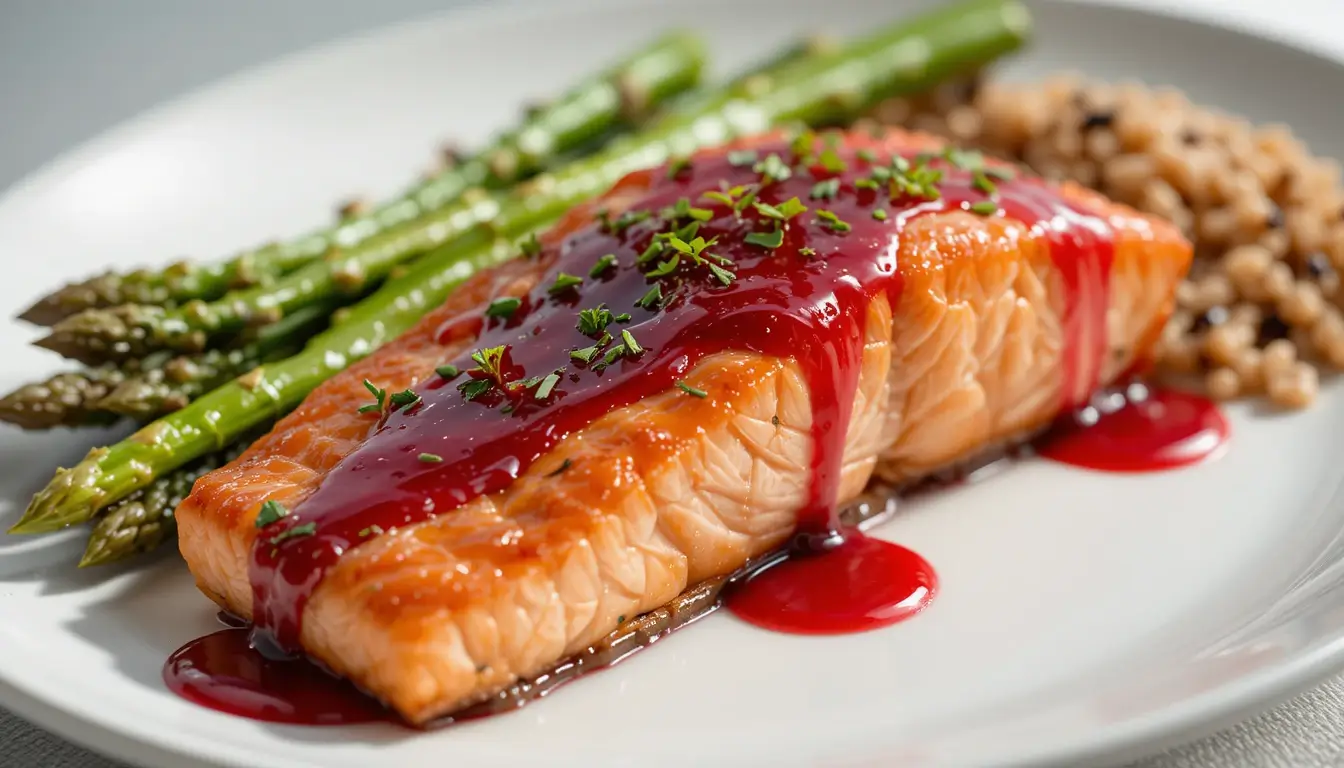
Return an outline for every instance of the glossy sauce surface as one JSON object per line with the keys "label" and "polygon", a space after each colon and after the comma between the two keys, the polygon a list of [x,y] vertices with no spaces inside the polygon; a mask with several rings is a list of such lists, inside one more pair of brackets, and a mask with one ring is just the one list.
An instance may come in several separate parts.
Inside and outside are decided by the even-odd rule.
{"label": "glossy sauce surface", "polygon": [[1054,461],[1093,470],[1128,473],[1158,471],[1194,464],[1216,455],[1230,439],[1230,424],[1215,403],[1202,396],[1176,390],[1154,389],[1136,383],[1124,388],[1099,393],[1088,406],[1062,419],[1037,447],[1038,455]]}
{"label": "glossy sauce surface", "polygon": [[175,652],[164,665],[163,678],[169,690],[192,702],[218,711],[267,722],[307,725],[348,725],[380,721],[395,721],[396,717],[372,698],[364,694],[349,682],[333,676],[307,660],[271,660],[254,651],[249,644],[250,631],[244,627],[233,627],[193,640]]}
{"label": "glossy sauce surface", "polygon": [[[857,381],[867,305],[881,295],[895,302],[903,288],[896,244],[905,223],[924,214],[989,205],[986,215],[1005,215],[1033,226],[1048,240],[1066,287],[1065,405],[1071,405],[1094,387],[1105,341],[1104,321],[1113,245],[1106,222],[1073,207],[1036,179],[1000,178],[992,205],[982,177],[955,156],[926,162],[942,174],[936,199],[857,184],[892,162],[889,153],[867,160],[848,141],[832,155],[815,142],[800,159],[786,142],[758,147],[752,159],[719,152],[652,178],[652,187],[633,215],[616,215],[539,254],[547,274],[507,316],[489,317],[473,349],[503,349],[487,367],[465,355],[447,362],[467,373],[448,382],[439,377],[420,387],[411,406],[385,411],[373,436],[329,475],[319,490],[288,517],[266,528],[254,548],[250,572],[258,634],[285,650],[297,649],[304,605],[327,571],[344,553],[376,533],[419,522],[506,487],[559,441],[613,410],[675,387],[705,356],[729,349],[797,360],[812,396],[814,449],[809,497],[797,520],[801,548],[822,551],[816,561],[851,557],[833,520],[841,455]],[[738,201],[755,184],[757,201],[778,207],[795,198],[809,209],[782,225],[775,248],[749,241],[748,234],[773,235],[777,225],[764,211],[744,205],[740,216],[725,202],[704,197],[705,192],[725,192]],[[578,362],[570,354],[595,343],[576,326],[579,310],[601,306],[631,317],[606,328],[614,337],[590,363]],[[710,242],[697,258],[683,252],[675,269],[669,269],[675,248],[640,261],[660,234],[678,230]],[[634,336],[642,351],[605,359],[624,331]],[[660,309],[637,306],[656,283],[666,299]],[[536,382],[554,372],[562,374],[543,398]],[[593,277],[593,266],[608,253],[616,263]],[[555,280],[562,274],[583,278],[581,284],[561,288]],[[460,387],[488,380],[469,400]],[[889,575],[888,552],[871,566]],[[817,183],[835,178],[834,189],[818,194]],[[520,558],[538,542],[516,542]],[[855,605],[866,616],[872,606]]]}

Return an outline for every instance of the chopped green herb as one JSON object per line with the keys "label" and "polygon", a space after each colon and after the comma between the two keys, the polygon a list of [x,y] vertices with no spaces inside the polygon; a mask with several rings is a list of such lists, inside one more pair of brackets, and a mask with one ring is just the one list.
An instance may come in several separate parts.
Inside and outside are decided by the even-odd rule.
{"label": "chopped green herb", "polygon": [[997,188],[993,181],[991,181],[987,174],[981,171],[976,171],[973,175],[973,184],[974,188],[988,195],[993,195],[997,192]]}
{"label": "chopped green herb", "polygon": [[662,240],[654,239],[649,245],[636,260],[637,265],[642,265],[662,254],[665,248]]}
{"label": "chopped green herb", "polygon": [[625,348],[631,356],[640,356],[645,350],[636,340],[629,330],[621,330],[621,337]]}
{"label": "chopped green herb", "polygon": [[360,530],[358,534],[361,538],[364,538],[373,535],[380,535],[384,533],[384,530],[378,525],[375,524]]}
{"label": "chopped green herb", "polygon": [[310,536],[316,534],[316,523],[310,522],[305,524],[297,525],[270,538],[269,543],[274,546],[279,544],[287,539]]}
{"label": "chopped green herb", "polygon": [[648,276],[657,277],[668,275],[675,271],[680,263],[680,253],[674,253],[670,259],[665,261],[660,261],[655,268],[647,273]]}
{"label": "chopped green herb", "polygon": [[753,232],[746,235],[744,241],[748,244],[770,249],[776,249],[782,246],[784,237],[784,232],[778,227],[769,232]]}
{"label": "chopped green herb", "polygon": [[872,218],[879,221],[886,221],[888,218],[888,214],[886,210],[879,208],[872,211]]}
{"label": "chopped green herb", "polygon": [[486,393],[494,386],[494,382],[490,379],[478,378],[473,378],[460,384],[458,388],[465,400],[470,401]]}
{"label": "chopped green herb", "polygon": [[986,216],[995,214],[999,209],[998,203],[992,201],[980,201],[969,206],[970,211],[977,214]]}
{"label": "chopped green herb", "polygon": [[788,180],[792,175],[792,169],[776,154],[772,153],[763,160],[753,165],[753,170],[763,176],[763,183],[768,184],[774,182]]}
{"label": "chopped green herb", "polygon": [[645,309],[656,311],[662,308],[663,296],[662,288],[660,283],[656,283],[636,302],[636,306]]}
{"label": "chopped green herb", "polygon": [[799,254],[807,258],[811,258],[816,256],[816,250],[810,247],[803,247],[799,249]]}
{"label": "chopped green herb", "polygon": [[792,140],[790,146],[790,150],[800,163],[808,164],[814,152],[814,148],[816,141],[816,133],[810,129],[805,128],[797,133]]}
{"label": "chopped green herb", "polygon": [[734,198],[725,192],[712,190],[703,193],[700,197],[716,202],[721,203],[732,208],[735,202]]}
{"label": "chopped green herb", "polygon": [[840,181],[837,177],[818,182],[812,187],[810,195],[811,199],[832,199],[836,197],[839,191],[840,185]]}
{"label": "chopped green herb", "polygon": [[765,217],[781,221],[787,221],[800,214],[807,211],[807,207],[800,202],[796,196],[775,206],[761,202],[754,202],[753,207]]}
{"label": "chopped green herb", "polygon": [[602,337],[593,346],[575,350],[570,352],[570,357],[575,360],[585,363],[591,363],[605,345],[610,342],[612,338],[609,333],[603,333]]}
{"label": "chopped green herb", "polygon": [[562,461],[559,467],[546,475],[546,477],[555,477],[561,474],[572,466],[572,461],[567,458]]}
{"label": "chopped green herb", "polygon": [[848,167],[844,160],[832,149],[828,148],[820,154],[819,161],[825,171],[832,173],[842,173],[846,171]]}
{"label": "chopped green herb", "polygon": [[582,284],[583,278],[563,272],[560,272],[553,283],[548,289],[548,294],[552,296],[558,296]]}
{"label": "chopped green herb", "polygon": [[439,463],[443,462],[443,458],[437,454],[429,453],[420,453],[418,456],[418,460],[423,463]]}
{"label": "chopped green herb", "polygon": [[614,364],[618,359],[627,354],[628,351],[623,344],[614,347],[607,351],[603,359],[595,369],[599,371]]}
{"label": "chopped green herb", "polygon": [[1001,167],[989,167],[984,169],[984,174],[993,179],[1000,181],[1010,181],[1014,179],[1016,175],[1013,169]]}
{"label": "chopped green herb", "polygon": [[708,263],[707,266],[712,275],[724,285],[729,286],[736,277],[735,273],[721,267],[712,263]]}
{"label": "chopped green herb", "polygon": [[552,372],[543,378],[537,387],[533,397],[539,400],[544,400],[549,397],[561,378],[559,372]]}
{"label": "chopped green herb", "polygon": [[263,528],[287,516],[289,513],[288,509],[281,503],[273,500],[268,500],[262,504],[261,508],[255,521],[255,527],[259,529]]}
{"label": "chopped green herb", "polygon": [[486,317],[506,319],[509,319],[522,304],[521,299],[516,297],[502,297],[494,300],[490,303],[485,311]]}
{"label": "chopped green herb", "polygon": [[652,211],[642,210],[640,211],[627,211],[621,214],[615,221],[611,222],[608,228],[614,233],[619,234],[623,232],[630,227],[648,219],[652,216]]}
{"label": "chopped green herb", "polygon": [[871,163],[876,162],[877,156],[872,151],[865,148],[866,149],[860,149],[856,151],[856,157],[863,162]]}
{"label": "chopped green herb", "polygon": [[728,162],[735,167],[753,166],[758,161],[758,152],[751,150],[741,150],[729,152],[727,156]]}
{"label": "chopped green herb", "polygon": [[529,237],[521,242],[520,248],[524,256],[530,259],[539,255],[541,250],[541,245],[537,237],[536,233],[531,233]]}
{"label": "chopped green herb", "polygon": [[856,189],[880,190],[881,186],[879,182],[871,178],[862,178],[855,180],[854,184]]}
{"label": "chopped green herb", "polygon": [[707,397],[707,392],[689,385],[683,381],[679,381],[675,384],[678,388],[687,393],[696,397],[703,398]]}
{"label": "chopped green herb", "polygon": [[359,414],[364,414],[372,412],[380,412],[385,408],[386,400],[386,391],[377,387],[366,378],[363,383],[366,389],[374,396],[376,403],[364,405],[358,409]]}
{"label": "chopped green herb", "polygon": [[447,382],[459,376],[461,372],[457,367],[450,364],[447,364],[436,368],[436,373]]}
{"label": "chopped green herb", "polygon": [[626,619],[626,615],[622,615],[618,616],[618,624],[624,623]]}
{"label": "chopped green herb", "polygon": [[471,358],[488,377],[499,378],[502,372],[501,368],[505,354],[508,350],[508,344],[499,346],[479,349],[472,353]]}
{"label": "chopped green herb", "polygon": [[595,336],[603,332],[610,323],[614,321],[614,317],[604,304],[600,304],[596,308],[580,310],[577,329],[586,336]]}
{"label": "chopped green herb", "polygon": [[409,408],[420,402],[421,398],[417,393],[409,389],[400,392],[392,394],[389,401],[390,409],[394,412],[403,408]]}
{"label": "chopped green herb", "polygon": [[628,322],[632,319],[632,315],[629,313],[621,313],[614,317],[615,322],[622,323]]}
{"label": "chopped green herb", "polygon": [[840,219],[838,215],[831,211],[826,209],[817,209],[816,214],[822,221],[824,226],[837,233],[848,233],[852,228],[850,224]]}
{"label": "chopped green herb", "polygon": [[678,157],[668,161],[667,178],[670,180],[675,180],[683,173],[691,168],[691,159],[684,157]]}
{"label": "chopped green herb", "polygon": [[686,218],[690,218],[696,221],[710,221],[713,217],[713,212],[707,209],[691,206],[689,198],[682,197],[672,206],[665,208],[662,212],[663,218],[674,221]]}
{"label": "chopped green herb", "polygon": [[613,254],[606,254],[599,258],[589,272],[589,278],[597,278],[612,269],[618,266],[618,258]]}

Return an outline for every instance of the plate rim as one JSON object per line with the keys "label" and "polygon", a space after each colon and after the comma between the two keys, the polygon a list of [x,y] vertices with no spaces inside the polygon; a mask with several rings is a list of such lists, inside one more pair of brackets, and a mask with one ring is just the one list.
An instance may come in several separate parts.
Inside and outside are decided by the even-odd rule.
{"label": "plate rim", "polygon": [[[233,71],[211,82],[158,103],[67,148],[0,191],[0,206],[54,183],[123,142],[182,111],[236,89],[250,89],[279,70],[318,65],[325,59],[343,57],[364,46],[379,46],[419,25],[451,22],[461,31],[512,25],[536,24],[552,17],[574,13],[593,14],[608,8],[635,8],[660,4],[660,0],[506,0],[494,4],[476,0],[466,7],[437,11],[347,34]],[[999,766],[1073,765],[1101,760],[1108,764],[1153,754],[1166,748],[1189,742],[1262,711],[1314,685],[1344,667],[1344,634],[1343,630],[1316,647],[1101,730],[1089,730],[1082,736],[1058,740],[1043,749],[1024,750]],[[155,768],[186,765],[235,766],[238,758],[257,759],[252,765],[278,765],[245,745],[234,745],[230,755],[216,758],[168,736],[123,727],[95,706],[67,707],[59,698],[46,695],[37,676],[16,675],[0,656],[0,705],[35,725],[98,754]],[[1218,15],[1216,2],[1171,6],[1159,0],[1031,0],[1043,4],[1091,6],[1117,13],[1190,23],[1261,42],[1320,61],[1344,73],[1344,48],[1332,48],[1307,36],[1294,34],[1280,27],[1258,26],[1243,15]],[[314,766],[318,763],[288,761],[287,766]]]}

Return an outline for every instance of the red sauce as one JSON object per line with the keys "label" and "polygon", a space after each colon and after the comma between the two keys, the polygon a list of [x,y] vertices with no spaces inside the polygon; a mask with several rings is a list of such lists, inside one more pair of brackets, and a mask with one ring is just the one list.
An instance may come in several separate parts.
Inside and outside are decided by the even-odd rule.
{"label": "red sauce", "polygon": [[753,574],[726,596],[725,605],[740,619],[769,630],[799,634],[836,634],[860,632],[884,627],[913,616],[931,603],[938,585],[932,566],[915,552],[898,545],[852,532],[836,548],[806,557],[785,557]]}
{"label": "red sauce", "polygon": [[1095,470],[1132,473],[1164,470],[1193,464],[1213,456],[1223,448],[1230,436],[1230,424],[1216,405],[1203,396],[1172,390],[1152,390],[1141,384],[1132,384],[1128,388],[1099,393],[1088,406],[1061,420],[1037,448],[1038,454],[1054,461]]}
{"label": "red sauce", "polygon": [[[862,139],[850,136],[839,150],[849,167],[837,175],[814,163],[760,189],[758,200],[775,206],[796,197],[811,209],[788,223],[777,249],[748,244],[746,234],[773,230],[773,223],[750,207],[738,218],[726,204],[704,199],[701,193],[757,183],[762,176],[748,164],[735,166],[727,154],[704,155],[671,180],[659,172],[636,210],[652,214],[627,226],[592,226],[539,256],[548,274],[507,319],[490,318],[475,346],[481,348],[509,345],[499,367],[508,383],[565,369],[551,396],[538,401],[530,389],[506,393],[499,387],[468,401],[453,383],[436,378],[418,388],[419,404],[391,413],[364,444],[329,474],[317,492],[288,517],[268,527],[253,550],[250,572],[258,633],[284,649],[297,650],[304,606],[330,566],[374,531],[411,525],[506,487],[557,442],[611,411],[672,388],[708,354],[732,349],[797,360],[811,392],[814,446],[810,492],[797,524],[803,549],[825,548],[840,537],[833,519],[842,447],[857,381],[867,304],[881,295],[896,301],[903,286],[897,246],[903,227],[915,217],[988,201],[972,173],[940,158],[932,163],[944,171],[938,200],[904,197],[889,202],[887,190],[856,186],[874,167],[854,154]],[[1113,248],[1108,223],[1070,205],[1037,179],[998,180],[998,212],[1037,228],[1049,242],[1067,289],[1065,399],[1072,406],[1094,388],[1105,341],[1102,333]],[[667,302],[661,312],[636,307],[656,280],[645,274],[661,258],[641,267],[636,262],[657,233],[673,228],[661,212],[681,198],[709,212],[697,235],[718,240],[708,248],[735,277],[725,286],[708,268],[685,257],[675,275],[659,278]],[[608,329],[617,335],[628,329],[646,351],[602,367],[572,361],[569,352],[594,344],[576,328],[577,311],[601,305],[633,317]],[[857,559],[847,568],[876,570],[871,582],[890,576],[890,558]],[[791,166],[799,166],[787,142],[758,146],[760,159],[775,152]],[[582,285],[553,295],[549,290],[560,272],[583,277]],[[811,198],[819,178],[840,181],[830,199]],[[618,263],[599,277],[588,277],[595,262],[612,253]],[[824,207],[848,226],[829,225],[815,213]],[[840,548],[827,557],[828,564],[865,548]],[[476,364],[465,356],[449,362],[465,371]],[[873,610],[860,599],[852,608],[866,615]],[[418,460],[424,452],[442,458],[434,464]],[[302,524],[311,535],[288,535]]]}
{"label": "red sauce", "polygon": [[249,642],[249,630],[240,627],[225,629],[191,641],[173,654],[164,666],[163,677],[168,689],[188,700],[218,711],[268,722],[310,725],[346,725],[397,719],[388,710],[348,682],[332,675],[307,660],[272,660],[254,651]]}

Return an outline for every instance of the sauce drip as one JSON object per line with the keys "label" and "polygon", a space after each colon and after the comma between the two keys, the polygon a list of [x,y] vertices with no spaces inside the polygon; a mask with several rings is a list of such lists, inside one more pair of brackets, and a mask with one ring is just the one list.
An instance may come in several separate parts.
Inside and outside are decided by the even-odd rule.
{"label": "sauce drip", "polygon": [[887,626],[914,616],[933,600],[937,582],[932,566],[914,551],[851,531],[834,549],[812,556],[780,558],[752,574],[725,599],[726,606],[741,619],[765,629],[796,634],[834,634],[862,632]]}
{"label": "sauce drip", "polygon": [[272,660],[255,651],[249,643],[249,631],[243,627],[233,627],[193,640],[171,655],[163,669],[163,679],[170,690],[185,699],[214,710],[267,722],[308,725],[348,725],[397,719],[389,711],[350,683],[334,676],[307,660]]}
{"label": "sauce drip", "polygon": [[1151,389],[1135,382],[1124,388],[1098,393],[1089,405],[1061,420],[1037,448],[1038,454],[1053,461],[1095,470],[1130,473],[1166,470],[1196,463],[1211,457],[1223,448],[1230,435],[1230,424],[1216,405],[1205,397],[1175,390]]}
{"label": "sauce drip", "polygon": [[[883,295],[895,303],[903,287],[898,241],[907,222],[922,215],[990,204],[984,178],[953,156],[931,160],[943,172],[937,200],[907,195],[890,200],[887,186],[855,184],[891,162],[892,145],[872,144],[880,159],[861,159],[856,152],[865,140],[851,135],[834,154],[846,163],[840,171],[818,142],[803,161],[786,142],[760,144],[757,165],[728,153],[707,154],[675,172],[638,175],[649,187],[633,211],[588,228],[539,254],[546,275],[508,311],[488,319],[474,346],[497,351],[486,368],[466,355],[448,362],[472,378],[432,379],[417,389],[412,406],[384,411],[375,433],[326,477],[321,487],[292,514],[266,528],[253,548],[250,571],[259,645],[296,650],[307,599],[340,556],[374,534],[423,521],[505,488],[561,440],[607,413],[678,385],[706,355],[731,349],[796,360],[811,394],[813,451],[809,496],[798,517],[799,550],[826,550],[819,560],[842,559],[816,568],[875,569],[852,577],[869,584],[889,576],[891,555],[853,559],[869,545],[844,546],[833,516],[842,450],[858,376],[867,305]],[[1018,178],[997,180],[996,213],[1025,222],[1048,240],[1066,288],[1064,400],[1071,407],[1094,388],[1105,346],[1104,321],[1113,247],[1110,227],[1102,219],[1072,206],[1037,179]],[[763,210],[744,205],[740,216],[726,203],[702,196],[760,184],[757,201],[782,208],[795,197],[810,209],[784,225],[775,246],[750,242],[748,235],[774,232],[777,226]],[[576,362],[570,352],[595,344],[575,326],[579,311],[600,306],[631,317],[606,328],[615,337],[590,363]],[[698,260],[684,253],[670,275],[645,274],[672,264],[671,249],[641,264],[640,256],[660,234],[691,226],[708,244]],[[603,355],[622,341],[623,331],[633,335],[643,352],[607,359]],[[639,306],[656,283],[665,297],[661,310]],[[537,382],[553,372],[563,373],[543,398]],[[462,339],[460,322],[444,332],[444,344]],[[470,400],[458,387],[489,380]],[[608,253],[616,262],[598,274],[591,270]],[[539,543],[513,542],[521,558]],[[580,285],[562,286],[560,275],[583,277]],[[710,392],[688,387],[687,396],[716,397]],[[818,193],[818,181],[833,180]]]}

